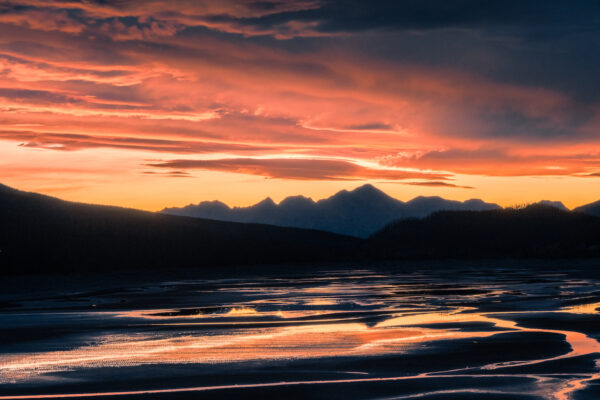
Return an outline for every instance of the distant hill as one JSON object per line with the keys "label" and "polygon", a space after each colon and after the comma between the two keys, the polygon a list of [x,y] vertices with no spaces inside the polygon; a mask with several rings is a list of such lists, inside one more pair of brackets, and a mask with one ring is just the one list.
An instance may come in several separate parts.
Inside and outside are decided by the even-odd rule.
{"label": "distant hill", "polygon": [[498,209],[498,205],[474,199],[463,202],[447,200],[439,197],[418,197],[406,203],[393,198],[371,185],[367,184],[351,191],[342,190],[331,197],[316,202],[309,198],[301,196],[289,197],[277,204],[268,198],[250,207],[232,208],[218,201],[208,201],[180,208],[166,208],[160,212],[166,214],[247,223],[261,223],[282,226],[315,229],[359,237],[366,238],[393,221],[405,218],[421,218],[440,210],[465,210],[478,211]]}
{"label": "distant hill", "polygon": [[592,203],[575,208],[573,211],[578,212],[579,212],[600,217],[600,201],[597,201]]}
{"label": "distant hill", "polygon": [[439,259],[454,258],[461,259],[484,258],[563,258],[600,257],[600,218],[579,213],[562,210],[553,206],[535,204],[521,209],[508,209],[477,212],[455,212],[443,211],[437,212],[423,219],[411,219],[398,221],[387,226],[372,237],[366,247],[371,256],[382,258],[435,258]]}
{"label": "distant hill", "polygon": [[251,264],[344,259],[357,245],[358,239],[319,231],[251,224],[234,223],[172,216],[115,207],[99,206],[69,202],[38,194],[19,191],[0,185],[0,274],[13,273],[66,271],[118,271],[124,269],[166,269],[187,267],[200,268],[211,266],[238,264]]}

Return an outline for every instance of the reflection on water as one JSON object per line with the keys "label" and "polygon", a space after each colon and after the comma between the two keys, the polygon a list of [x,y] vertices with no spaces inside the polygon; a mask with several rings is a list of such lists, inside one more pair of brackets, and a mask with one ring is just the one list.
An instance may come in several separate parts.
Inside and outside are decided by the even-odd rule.
{"label": "reflection on water", "polygon": [[[598,281],[569,279],[566,275],[529,276],[525,271],[496,271],[494,279],[482,274],[455,275],[444,273],[378,274],[371,271],[327,272],[311,277],[169,282],[126,290],[74,294],[45,302],[52,305],[40,310],[41,299],[21,299],[19,306],[0,313],[0,325],[15,332],[26,332],[32,339],[12,338],[13,345],[4,345],[0,354],[0,391],[17,387],[26,395],[28,388],[48,388],[47,394],[60,394],[55,387],[68,391],[70,380],[111,385],[105,371],[130,371],[157,365],[175,365],[193,373],[196,366],[203,366],[203,374],[227,372],[233,384],[151,389],[152,393],[196,392],[216,390],[319,384],[354,384],[397,382],[398,391],[407,380],[442,379],[459,381],[465,377],[502,379],[503,387],[464,387],[453,389],[440,388],[405,394],[395,394],[393,398],[416,398],[426,395],[464,392],[482,395],[526,393],[550,399],[565,400],[585,391],[593,381],[600,379],[594,359],[600,355],[600,345],[589,329],[577,330],[586,322],[576,319],[596,316],[599,302],[572,305],[592,296],[598,289]],[[326,364],[339,374],[358,374],[366,377],[356,378],[286,380],[283,384],[269,381],[269,375],[261,371],[271,365],[279,367],[278,373],[291,373],[301,367],[313,376]],[[252,383],[235,382],[235,373],[240,367],[246,374],[254,371],[263,381]],[[148,393],[150,389],[133,389],[124,391],[104,391],[112,395]],[[395,360],[387,370],[382,370],[380,360]],[[0,395],[0,399],[23,398],[17,393]],[[80,309],[84,302],[96,305],[92,310]],[[93,395],[82,390],[77,396]],[[44,329],[55,334],[44,335]],[[535,340],[544,341],[537,347]]]}
{"label": "reflection on water", "polygon": [[570,313],[579,314],[598,314],[598,313],[597,309],[600,308],[600,302],[594,302],[596,303],[585,304],[581,304],[565,307],[564,306],[563,311]]}
{"label": "reflection on water", "polygon": [[225,315],[230,316],[257,316],[261,314],[253,308],[243,307],[234,307],[229,310]]}

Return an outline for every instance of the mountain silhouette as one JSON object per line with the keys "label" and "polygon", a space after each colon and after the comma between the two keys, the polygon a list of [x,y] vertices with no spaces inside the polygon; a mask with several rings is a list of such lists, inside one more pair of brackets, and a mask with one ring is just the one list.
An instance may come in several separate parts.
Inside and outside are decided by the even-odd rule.
{"label": "mountain silhouette", "polygon": [[[116,207],[91,205],[65,201],[39,194],[24,192],[0,185],[0,274],[63,271],[118,271],[126,269],[147,270],[151,269],[200,268],[227,265],[301,262],[345,259],[359,243],[359,239],[320,231],[255,224],[244,224],[173,216]],[[270,206],[265,202],[257,208]],[[219,204],[214,203],[215,210],[219,208]]]}
{"label": "mountain silhouette", "polygon": [[591,203],[575,208],[573,211],[600,217],[600,200],[595,202]]}
{"label": "mountain silhouette", "polygon": [[568,209],[562,202],[558,201],[544,200],[542,200],[534,204],[537,204],[552,207],[565,211],[569,211],[569,207]]}
{"label": "mountain silhouette", "polygon": [[440,211],[422,219],[407,219],[392,223],[370,238],[366,246],[371,256],[387,259],[400,258],[470,259],[477,258],[579,258],[600,256],[600,218],[560,209],[555,206],[537,203],[520,209],[511,208],[478,212],[466,211]]}
{"label": "mountain silhouette", "polygon": [[371,235],[391,222],[399,219],[412,218],[422,218],[434,212],[442,210],[463,210],[478,211],[498,209],[498,205],[474,199],[463,202],[448,200],[438,197],[421,197],[405,202],[393,198],[371,185],[367,184],[350,191],[343,190],[328,198],[316,202],[309,198],[302,196],[289,197],[277,204],[268,198],[250,207],[229,207],[225,204],[217,201],[207,201],[179,208],[166,208],[160,212],[165,214],[217,220],[250,223],[261,223],[282,226],[314,229],[365,238]]}

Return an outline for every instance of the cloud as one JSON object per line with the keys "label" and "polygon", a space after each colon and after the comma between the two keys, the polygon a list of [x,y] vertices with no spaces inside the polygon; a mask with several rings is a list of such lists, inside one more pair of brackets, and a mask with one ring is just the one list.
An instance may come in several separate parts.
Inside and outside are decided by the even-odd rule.
{"label": "cloud", "polygon": [[116,39],[146,39],[155,34],[170,36],[186,28],[200,27],[249,36],[273,36],[280,39],[288,39],[298,37],[313,37],[369,31],[391,30],[412,32],[456,28],[483,31],[489,34],[506,35],[508,31],[513,35],[534,35],[562,34],[589,29],[586,23],[592,15],[597,15],[600,9],[597,3],[592,1],[576,7],[557,1],[538,2],[533,0],[518,1],[514,0],[481,2],[474,0],[463,0],[450,3],[440,0],[422,2],[410,1],[399,2],[384,0],[363,1],[349,0],[342,2],[331,0],[255,1],[234,0],[214,1],[205,0],[172,2],[163,0],[153,0],[142,2],[109,2],[97,1],[75,2],[50,2],[38,0],[4,1],[2,18],[8,23],[43,30],[56,30],[78,34],[87,26],[88,31],[96,26],[100,32],[110,30]]}
{"label": "cloud", "polygon": [[0,131],[0,139],[5,139],[22,141],[19,145],[23,147],[40,148],[54,150],[71,151],[94,148],[112,148],[174,153],[194,154],[205,153],[263,153],[271,149],[265,146],[256,146],[233,143],[206,142],[200,141],[173,140],[127,137],[118,137],[76,134],[44,133],[29,131]]}
{"label": "cloud", "polygon": [[[255,113],[262,109],[262,116],[273,119],[280,117],[295,121],[306,128],[336,131],[391,131],[407,133],[414,137],[434,136],[439,140],[456,137],[465,140],[535,141],[539,140],[576,141],[600,125],[597,108],[574,101],[564,94],[544,87],[497,82],[465,71],[420,66],[418,58],[409,64],[389,58],[389,54],[366,58],[352,46],[333,53],[315,44],[307,51],[296,53],[284,47],[252,42],[243,42],[206,34],[166,35],[162,38],[139,36],[143,44],[113,42],[93,35],[66,39],[59,35],[39,34],[7,30],[0,41],[19,36],[20,47],[6,55],[3,72],[17,88],[25,81],[28,87],[19,89],[38,93],[37,97],[13,98],[23,112],[67,113],[71,115],[159,119],[186,119],[193,121],[227,112],[232,114]],[[142,12],[142,8],[127,5],[120,8],[91,3],[92,15],[110,19],[111,12],[120,18]],[[290,11],[279,3],[269,6],[253,5],[261,16],[297,11],[303,7],[330,7],[306,2]],[[316,135],[287,126],[280,134],[273,134],[276,140],[293,130],[296,141],[322,141],[326,135]],[[36,60],[31,54],[24,54],[23,42],[35,43]],[[25,103],[42,104],[46,92],[45,102],[56,107],[24,107]],[[244,133],[231,118],[229,132]],[[264,126],[254,132],[273,132],[277,127]],[[154,2],[149,7],[160,15],[159,3]],[[242,11],[228,3],[236,15],[244,15]],[[378,138],[370,137],[359,140],[377,142]],[[146,23],[152,23],[151,17],[139,17]],[[51,102],[51,95],[62,97]],[[215,5],[204,9],[209,13]]]}
{"label": "cloud", "polygon": [[479,149],[453,149],[438,151],[431,151],[409,155],[402,155],[395,157],[389,157],[381,161],[384,164],[402,167],[427,168],[449,171],[456,174],[472,174],[494,176],[574,175],[597,169],[600,165],[600,153],[579,153],[562,151],[562,154],[533,152],[528,154],[511,151],[499,148],[481,148]]}
{"label": "cloud", "polygon": [[[175,3],[163,0],[146,0],[143,5],[135,2],[119,2],[115,3],[98,1],[74,2],[49,2],[41,0],[9,1],[4,2],[0,10],[0,23],[12,24],[36,30],[49,31],[58,31],[72,34],[89,33],[103,34],[115,40],[144,40],[166,36],[171,36],[188,27],[202,27],[225,30],[238,33],[232,24],[223,24],[223,22],[237,18],[258,18],[276,14],[312,9],[318,7],[320,1],[310,0],[282,1],[245,1],[241,0],[209,1],[179,1]],[[283,23],[278,32],[264,32],[280,35],[284,25],[293,35],[302,35],[305,23],[291,21]]]}
{"label": "cloud", "polygon": [[184,159],[166,161],[158,163],[150,163],[146,166],[161,168],[194,169],[201,169],[264,176],[269,178],[303,180],[350,180],[373,179],[390,179],[394,180],[411,179],[446,179],[449,175],[445,174],[389,169],[379,169],[362,166],[347,161],[318,159],[268,159],[246,158],[233,158],[229,159],[187,160]]}
{"label": "cloud", "polygon": [[[494,33],[500,28],[509,29],[513,35],[523,34],[522,30],[533,32],[557,31],[556,22],[560,21],[563,30],[585,29],[579,24],[589,18],[589,13],[597,13],[600,8],[597,3],[587,2],[586,7],[570,7],[564,3],[552,1],[541,3],[533,0],[517,1],[513,0],[503,1],[496,0],[484,2],[473,0],[463,0],[450,3],[442,0],[425,2],[376,0],[366,2],[359,0],[338,1],[328,0],[313,3],[310,7],[301,7],[307,2],[289,2],[299,5],[298,9],[274,11],[264,15],[242,16],[227,12],[207,17],[207,21],[211,22],[213,27],[229,32],[243,33],[247,35],[271,35],[282,38],[315,35],[319,33],[350,33],[377,30],[421,31],[454,28],[478,30]],[[292,30],[289,26],[300,26],[304,29]]]}
{"label": "cloud", "polygon": [[466,189],[475,189],[473,188],[475,187],[458,185],[447,182],[441,181],[419,181],[415,182],[400,182],[403,184],[419,186],[436,187],[448,187]]}
{"label": "cloud", "polygon": [[185,171],[181,171],[175,170],[173,171],[169,171],[165,172],[159,171],[143,171],[142,174],[147,175],[153,175],[165,177],[185,178],[189,178],[193,176],[192,175]]}
{"label": "cloud", "polygon": [[384,123],[379,123],[375,122],[377,123],[366,123],[355,125],[351,125],[344,128],[344,129],[349,130],[363,130],[367,131],[378,130],[391,130],[395,128],[392,125]]}
{"label": "cloud", "polygon": [[[499,176],[592,176],[600,167],[600,82],[596,77],[600,64],[596,4],[576,5],[554,2],[478,2],[467,0],[457,2],[327,1],[163,1],[129,2],[27,0],[1,3],[0,12],[0,138],[28,154],[101,149],[130,151],[131,159],[147,157],[133,152],[154,152],[159,160],[199,154],[195,167],[286,179],[409,179],[410,174],[425,181],[406,184],[451,187],[443,178],[455,174]],[[448,171],[438,178],[426,171]]]}
{"label": "cloud", "polygon": [[57,31],[75,34],[81,33],[86,27],[84,23],[71,17],[64,11],[40,8],[40,9],[11,9],[6,5],[4,5],[4,11],[0,5],[0,10],[5,12],[0,14],[0,24],[8,24],[20,26],[36,30],[47,31]]}
{"label": "cloud", "polygon": [[146,18],[142,24],[139,19],[135,23],[127,25],[124,21],[115,18],[104,22],[100,25],[99,32],[116,41],[135,40],[140,41],[157,39],[174,35],[181,30],[185,29],[185,25],[172,21],[158,21],[151,18]]}

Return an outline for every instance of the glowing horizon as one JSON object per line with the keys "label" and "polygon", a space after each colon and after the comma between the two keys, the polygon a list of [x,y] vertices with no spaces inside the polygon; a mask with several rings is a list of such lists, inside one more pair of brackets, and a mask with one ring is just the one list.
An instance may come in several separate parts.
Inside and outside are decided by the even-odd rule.
{"label": "glowing horizon", "polygon": [[[435,195],[458,200],[478,198],[504,206],[556,199],[571,208],[600,199],[600,85],[595,76],[600,58],[594,29],[585,28],[590,11],[506,4],[504,11],[467,2],[450,10],[441,6],[424,11],[418,4],[372,2],[339,7],[334,2],[315,0],[229,1],[133,2],[57,1],[27,0],[0,5],[0,183],[70,200],[154,210],[217,199],[231,206],[247,206],[270,196],[276,201],[298,193],[318,200],[369,182],[399,200]],[[558,27],[548,23],[559,19]]]}

